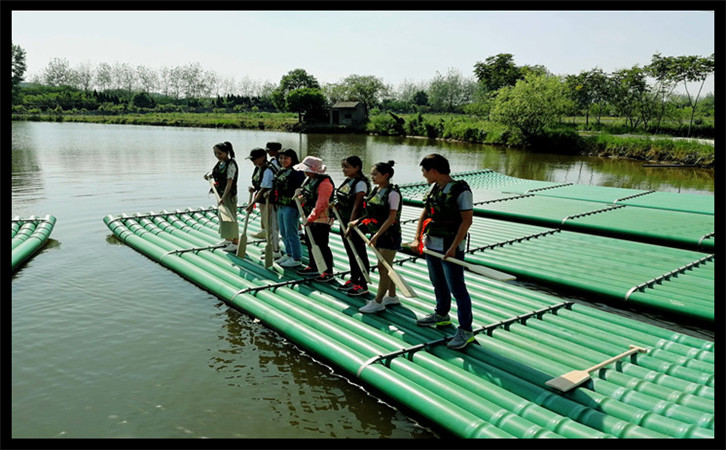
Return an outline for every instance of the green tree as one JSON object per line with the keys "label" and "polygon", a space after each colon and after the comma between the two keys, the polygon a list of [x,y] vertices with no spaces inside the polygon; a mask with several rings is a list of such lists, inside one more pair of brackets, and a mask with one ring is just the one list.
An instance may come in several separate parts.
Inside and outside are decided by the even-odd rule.
{"label": "green tree", "polygon": [[346,96],[343,100],[355,100],[364,103],[367,117],[369,110],[379,105],[384,95],[388,94],[389,89],[380,78],[373,76],[354,75],[356,74],[347,77],[340,83]]}
{"label": "green tree", "polygon": [[324,110],[326,105],[326,97],[320,89],[310,88],[299,88],[291,91],[287,94],[286,101],[286,108],[288,111],[297,112],[299,121],[302,122],[303,114],[318,113]]}
{"label": "green tree", "polygon": [[428,96],[428,100],[433,110],[438,111],[453,112],[460,109],[464,105],[472,100],[473,95],[475,88],[475,84],[470,80],[465,79],[457,69],[450,68],[444,76],[438,72],[430,84]]}
{"label": "green tree", "polygon": [[[688,132],[688,137],[690,135],[701,92],[706,79],[714,73],[715,67],[714,53],[708,57],[690,56],[681,56],[676,58],[674,70],[675,79],[682,82],[688,98],[691,111]],[[694,96],[690,92],[687,85],[692,82],[701,83],[698,86],[698,91]]]}
{"label": "green tree", "polygon": [[558,78],[550,75],[540,75],[531,72],[522,80],[517,81],[515,85],[500,88],[492,107],[491,116],[493,120],[502,123],[514,132],[519,134],[526,143],[542,135],[547,128],[555,125],[572,106],[574,102],[568,97],[566,87]]}
{"label": "green tree", "polygon": [[508,53],[501,53],[494,56],[490,56],[483,62],[477,62],[474,66],[474,73],[478,81],[485,91],[489,92],[498,90],[506,86],[511,86],[515,84],[517,80],[521,78],[521,74],[519,69],[514,63],[513,55]]}
{"label": "green tree", "polygon": [[56,87],[59,86],[74,86],[73,73],[66,58],[52,58],[44,69],[41,76],[43,84]]}
{"label": "green tree", "polygon": [[589,119],[590,113],[594,110],[597,115],[597,122],[600,123],[600,116],[607,99],[609,88],[609,81],[607,75],[603,73],[601,69],[596,68],[586,72],[584,71],[577,75],[568,75],[566,78],[566,84],[570,92],[571,97],[579,111],[585,114],[586,118],[586,125],[589,125]]}
{"label": "green tree", "polygon": [[27,69],[26,60],[26,53],[24,49],[18,45],[12,44],[12,58],[11,62],[12,74],[11,78],[12,88],[12,105],[20,102],[20,83],[24,80],[24,76]]}
{"label": "green tree", "polygon": [[636,65],[629,69],[622,69],[611,74],[611,80],[610,101],[615,109],[617,115],[625,118],[631,129],[635,129],[641,122],[647,122],[646,112],[652,103],[648,97],[650,90],[646,80],[646,71]]}
{"label": "green tree", "polygon": [[141,93],[137,93],[133,96],[132,101],[132,105],[133,105],[139,108],[148,108],[146,109],[155,108],[156,104],[152,97],[148,93],[142,92]]}
{"label": "green tree", "polygon": [[286,111],[287,97],[288,93],[294,90],[304,88],[320,89],[320,85],[315,77],[307,73],[304,69],[299,68],[292,70],[282,77],[278,86],[272,93],[272,100],[277,108],[281,111]]}

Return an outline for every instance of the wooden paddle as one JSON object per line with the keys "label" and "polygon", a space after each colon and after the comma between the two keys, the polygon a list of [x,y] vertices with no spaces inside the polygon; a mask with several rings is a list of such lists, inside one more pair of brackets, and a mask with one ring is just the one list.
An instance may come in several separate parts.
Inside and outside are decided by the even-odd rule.
{"label": "wooden paddle", "polygon": [[[211,186],[217,200],[218,204],[218,209],[220,213],[221,220],[227,222],[231,222],[236,221],[236,213],[234,213],[225,205],[221,203],[221,198],[216,188],[214,183],[213,178],[207,178]],[[205,178],[209,175],[210,174],[206,174]]]}
{"label": "wooden paddle", "polygon": [[302,206],[298,197],[299,194],[296,192],[294,199],[300,213],[307,236],[310,241],[314,260],[319,273],[321,275],[326,272],[328,268],[323,255],[319,247],[315,242],[307,220],[307,218],[302,208]]}
{"label": "wooden paddle", "polygon": [[370,277],[367,270],[354,245],[350,237],[345,235],[345,228],[348,224],[344,224],[342,220],[338,210],[337,205],[332,205],[332,208],[339,223],[339,230],[341,231],[341,235],[345,238],[352,251],[354,258],[362,273],[366,281],[369,283],[371,282]]}
{"label": "wooden paddle", "polygon": [[563,392],[567,392],[590,379],[590,373],[595,371],[629,355],[639,352],[646,352],[649,350],[633,345],[629,345],[630,350],[611,358],[588,369],[584,370],[578,370],[572,371],[558,377],[549,380],[545,383],[546,385]]}
{"label": "wooden paddle", "polygon": [[265,251],[265,267],[268,268],[273,265],[273,252],[274,250],[272,240],[272,216],[270,202],[270,193],[269,190],[266,194],[266,213],[267,217],[266,224],[266,243],[264,253]]}
{"label": "wooden paddle", "polygon": [[361,230],[360,231],[357,226],[354,229],[361,237],[367,245],[371,248],[378,259],[386,269],[391,280],[406,298],[418,297],[414,291],[402,277],[393,269],[376,248],[372,245],[370,241]]}
{"label": "wooden paddle", "polygon": [[[248,211],[246,214],[242,233],[238,236],[238,245],[236,255],[240,258],[244,258],[246,253],[247,241],[247,227],[249,218],[251,211]],[[247,205],[249,206],[252,202],[254,192],[250,192],[249,199]]]}
{"label": "wooden paddle", "polygon": [[500,281],[509,281],[516,280],[516,276],[486,267],[474,264],[471,264],[456,258],[446,257],[443,254],[424,248],[422,252],[437,257],[445,261],[453,263],[462,266],[475,273]]}

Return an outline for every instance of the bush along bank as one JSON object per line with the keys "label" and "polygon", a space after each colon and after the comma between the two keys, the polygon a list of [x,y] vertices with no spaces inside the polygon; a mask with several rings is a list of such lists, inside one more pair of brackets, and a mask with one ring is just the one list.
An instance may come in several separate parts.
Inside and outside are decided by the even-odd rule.
{"label": "bush along bank", "polygon": [[366,130],[370,133],[389,136],[415,136],[512,147],[521,147],[540,152],[626,158],[659,163],[690,165],[707,168],[714,168],[714,145],[695,141],[672,139],[667,137],[637,136],[618,136],[604,133],[593,136],[582,136],[573,127],[566,125],[544,129],[541,134],[524,139],[501,124],[478,118],[466,116],[438,115],[424,116],[420,114],[398,116],[392,113],[385,113],[372,116]]}

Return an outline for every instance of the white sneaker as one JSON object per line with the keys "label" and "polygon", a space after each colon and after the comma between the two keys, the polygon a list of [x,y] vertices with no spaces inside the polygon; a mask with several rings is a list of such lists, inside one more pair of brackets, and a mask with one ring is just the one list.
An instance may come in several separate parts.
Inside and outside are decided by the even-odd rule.
{"label": "white sneaker", "polygon": [[251,234],[252,237],[258,239],[262,239],[266,238],[266,231],[264,230],[259,231],[259,232]]}
{"label": "white sneaker", "polygon": [[384,296],[382,300],[382,304],[385,306],[392,305],[399,305],[400,303],[398,296],[394,296],[392,297],[388,296]]}
{"label": "white sneaker", "polygon": [[376,302],[375,300],[370,300],[366,305],[360,308],[359,307],[359,312],[366,313],[374,313],[382,311],[386,309],[385,305],[381,303]]}
{"label": "white sneaker", "polygon": [[236,252],[238,247],[236,244],[232,243],[231,242],[228,246],[223,249],[224,251],[231,252]]}
{"label": "white sneaker", "polygon": [[293,268],[301,266],[302,264],[300,260],[296,260],[292,258],[290,258],[285,261],[278,263],[281,267],[288,268]]}
{"label": "white sneaker", "polygon": [[274,260],[276,261],[275,262],[280,265],[290,259],[292,258],[287,254]]}

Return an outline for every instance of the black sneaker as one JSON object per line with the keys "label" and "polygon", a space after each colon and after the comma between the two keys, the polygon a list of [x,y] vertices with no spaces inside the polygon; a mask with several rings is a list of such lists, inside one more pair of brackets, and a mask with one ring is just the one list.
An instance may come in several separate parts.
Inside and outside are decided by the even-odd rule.
{"label": "black sneaker", "polygon": [[334,280],[334,276],[331,274],[326,272],[316,277],[315,280],[316,281],[325,283],[330,282]]}
{"label": "black sneaker", "polygon": [[359,285],[353,285],[353,287],[349,290],[348,291],[348,295],[351,296],[360,296],[368,294],[369,292],[367,288]]}
{"label": "black sneaker", "polygon": [[441,316],[435,313],[431,313],[423,318],[416,321],[417,325],[422,326],[427,326],[431,327],[442,326],[450,325],[451,323],[449,315]]}
{"label": "black sneaker", "polygon": [[311,266],[307,266],[305,267],[297,270],[297,273],[301,275],[311,275],[316,274],[318,273],[317,269],[311,267]]}
{"label": "black sneaker", "polygon": [[354,288],[354,284],[349,280],[348,280],[343,284],[338,286],[337,289],[344,292],[347,292],[353,289]]}

